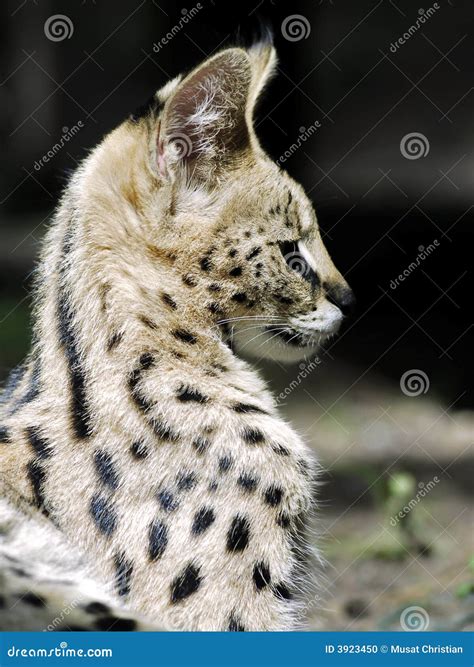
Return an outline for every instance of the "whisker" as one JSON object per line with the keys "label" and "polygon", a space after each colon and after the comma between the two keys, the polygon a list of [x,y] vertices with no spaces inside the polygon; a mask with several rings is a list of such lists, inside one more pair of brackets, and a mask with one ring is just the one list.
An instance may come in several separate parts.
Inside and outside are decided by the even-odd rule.
{"label": "whisker", "polygon": [[[269,333],[266,331],[262,331],[251,339],[245,343],[245,345],[241,348],[243,349],[252,342],[264,334]],[[266,342],[268,342],[273,338],[278,335],[279,332],[278,332],[267,341],[263,341],[261,345],[259,347]],[[280,327],[279,331],[284,331],[285,329],[284,327]]]}
{"label": "whisker", "polygon": [[235,321],[246,320],[256,320],[263,319],[267,320],[274,319],[278,319],[282,320],[283,318],[281,316],[271,315],[267,315],[263,314],[261,315],[254,315],[242,316],[227,318],[217,321],[217,325],[223,324]]}
{"label": "whisker", "polygon": [[260,349],[260,348],[263,344],[268,343],[279,335],[279,333],[283,331],[287,331],[287,328],[285,327],[280,327],[277,332],[275,329],[274,329],[276,332],[273,336],[271,336],[268,340],[264,341],[260,344],[258,349]]}
{"label": "whisker", "polygon": [[[263,323],[254,324],[247,326],[249,327],[239,328],[238,333],[242,333],[251,329],[261,328],[265,326],[265,322],[261,322]],[[274,330],[275,326],[277,326],[275,322],[270,325],[272,327],[271,330]],[[286,326],[286,322],[282,322],[278,324],[281,326]],[[270,328],[267,324],[266,329]]]}

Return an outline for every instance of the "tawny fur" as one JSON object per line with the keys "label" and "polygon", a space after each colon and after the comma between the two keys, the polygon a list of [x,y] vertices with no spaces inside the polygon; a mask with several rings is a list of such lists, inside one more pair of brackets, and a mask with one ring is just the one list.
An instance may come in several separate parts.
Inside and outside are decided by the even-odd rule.
{"label": "tawny fur", "polygon": [[[228,48],[183,78],[178,78],[160,90],[143,114],[130,118],[109,134],[84,162],[69,183],[45,241],[37,277],[34,344],[23,369],[7,388],[0,411],[2,490],[13,507],[32,506],[36,534],[58,534],[85,567],[72,581],[81,590],[81,580],[95,581],[97,598],[161,628],[196,630],[280,630],[296,628],[302,622],[303,598],[311,588],[305,532],[314,504],[314,462],[306,445],[280,415],[265,383],[238,351],[294,360],[313,352],[320,340],[335,332],[343,315],[328,293],[348,289],[322,244],[313,208],[302,190],[263,153],[251,124],[255,104],[276,63],[273,48],[260,45],[248,51]],[[297,242],[317,282],[292,269],[280,250],[283,242]],[[46,619],[57,615],[53,610],[25,625],[47,626]],[[0,618],[19,619],[7,604]],[[298,345],[290,344],[294,332]]]}

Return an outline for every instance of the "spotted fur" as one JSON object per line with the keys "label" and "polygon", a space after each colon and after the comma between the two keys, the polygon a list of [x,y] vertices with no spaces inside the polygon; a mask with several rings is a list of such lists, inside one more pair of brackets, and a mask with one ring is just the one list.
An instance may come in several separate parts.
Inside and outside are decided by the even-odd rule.
{"label": "spotted fur", "polygon": [[[321,340],[334,333],[352,304],[352,294],[322,244],[314,211],[303,190],[264,154],[253,129],[254,106],[275,65],[275,53],[269,45],[258,45],[248,51],[237,48],[224,50],[156,93],[152,101],[110,133],[79,168],[68,185],[45,241],[35,292],[35,334],[32,352],[4,389],[0,410],[0,452],[2,491],[13,528],[0,535],[0,628],[41,629],[80,593],[85,602],[63,624],[82,629],[138,629],[154,627],[194,630],[285,630],[300,626],[311,586],[305,536],[313,507],[316,465],[305,444],[279,414],[270,390],[242,354],[298,359],[314,351]],[[7,579],[12,563],[31,574]]]}

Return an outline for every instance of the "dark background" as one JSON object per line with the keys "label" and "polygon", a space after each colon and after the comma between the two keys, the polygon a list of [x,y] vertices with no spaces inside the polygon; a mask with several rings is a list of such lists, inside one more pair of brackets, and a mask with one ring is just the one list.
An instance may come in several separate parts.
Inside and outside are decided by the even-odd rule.
{"label": "dark background", "polygon": [[[185,8],[179,3],[149,0],[120,3],[106,0],[69,2],[12,0],[1,4],[1,138],[3,165],[1,186],[2,214],[0,232],[1,375],[24,354],[29,277],[38,243],[67,175],[100,139],[169,78],[189,68],[224,45],[250,43],[263,22],[272,27],[279,56],[279,73],[262,101],[257,114],[258,133],[275,160],[297,140],[301,129],[319,121],[322,125],[283,166],[303,184],[315,204],[327,246],[358,296],[358,316],[351,332],[336,343],[331,354],[348,361],[353,359],[381,374],[398,379],[404,369],[421,368],[429,375],[432,389],[450,402],[465,391],[456,406],[469,406],[468,381],[474,369],[470,337],[471,291],[468,287],[472,262],[472,161],[473,113],[472,2],[439,0],[439,10],[394,54],[389,47],[417,20],[419,7],[409,0],[323,0],[284,2],[201,2],[202,9],[156,54],[152,46],[179,22]],[[416,160],[405,159],[400,152],[400,139],[411,132],[424,133],[430,144],[429,155]],[[44,23],[52,14],[67,14],[75,30],[70,38],[55,42],[45,38]],[[416,258],[419,246],[428,246],[436,238],[441,245],[397,290],[390,290],[390,282]],[[71,127],[80,120],[85,126],[50,162],[37,171],[33,165],[61,137],[63,127]],[[281,24],[292,13],[305,17],[311,29],[308,37],[292,42],[282,37]]]}
{"label": "dark background", "polygon": [[[98,141],[167,81],[226,45],[249,44],[265,24],[272,27],[279,58],[278,74],[261,101],[256,118],[259,137],[275,161],[319,120],[320,126],[283,165],[304,186],[316,207],[324,239],[337,265],[358,295],[358,313],[323,355],[317,369],[306,374],[304,363],[287,368],[260,364],[277,394],[284,392],[281,408],[316,452],[324,468],[317,543],[330,563],[321,591],[324,611],[313,614],[312,629],[400,629],[403,612],[420,604],[430,617],[430,629],[473,629],[474,563],[472,556],[472,499],[474,415],[470,390],[474,368],[472,349],[473,159],[473,2],[442,0],[431,18],[393,53],[389,47],[416,22],[422,8],[411,0],[328,0],[240,2],[201,1],[201,9],[183,26],[182,17],[198,5],[159,0],[58,2],[51,0],[10,0],[0,5],[0,138],[2,150],[0,241],[0,383],[28,349],[30,332],[31,278],[41,239],[69,173]],[[65,14],[74,31],[61,41],[53,41],[45,35],[45,22],[54,14]],[[411,132],[423,134],[430,151],[418,159],[406,159],[399,145]],[[389,286],[435,238],[440,245],[395,290]],[[427,377],[424,393],[413,396],[402,389],[401,378],[410,370]],[[35,169],[35,164],[78,122],[84,127],[44,166]],[[295,15],[305,34],[292,42],[281,33],[285,20]],[[392,520],[412,498],[420,500],[402,522]],[[181,22],[182,28],[156,53],[152,47]],[[439,480],[426,498],[417,494]]]}

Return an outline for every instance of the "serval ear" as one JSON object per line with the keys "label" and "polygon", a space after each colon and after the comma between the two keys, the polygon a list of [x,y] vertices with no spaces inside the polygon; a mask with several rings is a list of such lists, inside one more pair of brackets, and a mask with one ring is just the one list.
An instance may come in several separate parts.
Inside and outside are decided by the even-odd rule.
{"label": "serval ear", "polygon": [[249,98],[249,121],[251,125],[255,106],[264,88],[275,74],[277,65],[277,55],[275,49],[272,44],[272,36],[270,32],[267,32],[266,37],[249,48],[248,54],[251,62],[252,70],[252,80]]}
{"label": "serval ear", "polygon": [[217,179],[244,159],[250,147],[250,138],[247,123],[247,111],[252,75],[250,59],[244,49],[232,48],[221,52],[206,61],[188,75],[177,87],[166,102],[158,134],[156,155],[158,171],[162,177],[171,180],[182,177],[189,181],[211,181]]}

